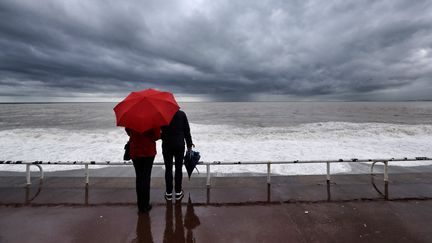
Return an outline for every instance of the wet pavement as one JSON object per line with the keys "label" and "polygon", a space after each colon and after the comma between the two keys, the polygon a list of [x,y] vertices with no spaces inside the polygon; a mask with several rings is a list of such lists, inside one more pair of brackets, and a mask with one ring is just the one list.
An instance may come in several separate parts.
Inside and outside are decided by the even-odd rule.
{"label": "wet pavement", "polygon": [[128,177],[92,177],[88,187],[83,185],[83,178],[75,177],[48,177],[41,182],[34,177],[31,187],[25,187],[25,177],[5,176],[0,177],[0,242],[220,242],[432,242],[432,231],[430,225],[432,218],[432,173],[405,173],[391,174],[389,183],[384,183],[381,175],[334,175],[331,183],[327,183],[324,176],[273,176],[271,185],[266,185],[266,177],[222,177],[212,178],[212,188],[205,187],[205,178],[197,177],[189,181],[184,178],[185,197],[181,203],[167,202],[163,199],[164,187],[163,178],[158,177],[152,178],[151,199],[154,207],[149,214],[136,214],[134,178]]}

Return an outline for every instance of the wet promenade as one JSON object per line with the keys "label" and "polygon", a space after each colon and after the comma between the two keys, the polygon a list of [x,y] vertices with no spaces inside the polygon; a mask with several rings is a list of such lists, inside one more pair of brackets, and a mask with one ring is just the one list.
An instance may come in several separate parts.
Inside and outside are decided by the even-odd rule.
{"label": "wet promenade", "polygon": [[153,203],[153,208],[149,214],[138,215],[136,211],[134,181],[133,177],[92,177],[88,188],[84,186],[82,177],[60,177],[48,175],[42,183],[34,177],[31,187],[25,187],[25,178],[21,176],[0,176],[0,242],[220,242],[432,242],[432,230],[430,226],[432,219],[432,173],[401,173],[391,174],[389,184],[383,184],[382,175],[334,175],[330,184],[326,183],[325,176],[273,176],[271,185],[266,185],[266,177],[212,177],[212,188],[205,187],[205,178],[196,177],[190,182],[185,179],[185,197],[181,203],[166,203],[163,198],[164,186],[163,178],[159,177],[152,178],[151,198]]}

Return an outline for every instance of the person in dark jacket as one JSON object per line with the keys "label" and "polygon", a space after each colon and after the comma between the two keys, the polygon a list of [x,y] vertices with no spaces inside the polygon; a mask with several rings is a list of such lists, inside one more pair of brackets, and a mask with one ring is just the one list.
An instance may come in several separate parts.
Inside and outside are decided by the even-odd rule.
{"label": "person in dark jacket", "polygon": [[171,200],[173,191],[173,173],[172,169],[173,165],[173,157],[175,160],[175,200],[181,200],[184,194],[182,188],[182,168],[185,149],[185,140],[188,151],[193,147],[192,138],[190,132],[190,128],[186,114],[180,110],[176,112],[169,125],[161,128],[162,132],[161,139],[162,137],[162,150],[165,167],[165,173],[166,191],[165,196],[166,200]]}
{"label": "person in dark jacket", "polygon": [[151,210],[152,206],[149,202],[150,198],[150,185],[151,173],[154,160],[156,153],[156,145],[155,141],[160,138],[160,129],[154,129],[141,133],[128,128],[126,128],[126,131],[129,136],[130,150],[130,158],[132,159],[136,174],[136,187],[137,201],[139,212],[142,213],[147,212]]}

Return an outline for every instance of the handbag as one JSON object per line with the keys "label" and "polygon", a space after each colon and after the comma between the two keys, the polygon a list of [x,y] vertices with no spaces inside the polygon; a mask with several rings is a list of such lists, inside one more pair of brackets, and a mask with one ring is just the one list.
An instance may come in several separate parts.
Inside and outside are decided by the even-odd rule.
{"label": "handbag", "polygon": [[125,151],[123,156],[123,160],[131,160],[130,153],[130,143],[129,141],[125,144],[124,149]]}

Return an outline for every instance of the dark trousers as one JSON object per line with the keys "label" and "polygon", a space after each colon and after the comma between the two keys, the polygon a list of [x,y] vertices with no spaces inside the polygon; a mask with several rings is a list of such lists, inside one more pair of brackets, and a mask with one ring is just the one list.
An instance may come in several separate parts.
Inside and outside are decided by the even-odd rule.
{"label": "dark trousers", "polygon": [[182,169],[184,153],[185,149],[184,146],[168,146],[163,144],[162,149],[163,147],[163,155],[165,167],[165,171],[166,193],[172,193],[173,189],[173,157],[175,160],[175,174],[174,178],[175,182],[175,192],[180,192],[182,189]]}
{"label": "dark trousers", "polygon": [[136,177],[136,184],[137,202],[139,210],[142,211],[149,205],[150,195],[150,187],[151,173],[154,160],[155,156],[151,157],[142,157],[133,159],[133,164],[135,169]]}

